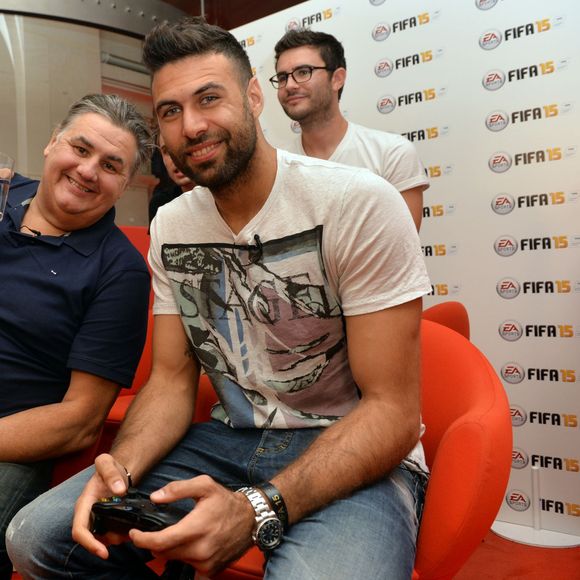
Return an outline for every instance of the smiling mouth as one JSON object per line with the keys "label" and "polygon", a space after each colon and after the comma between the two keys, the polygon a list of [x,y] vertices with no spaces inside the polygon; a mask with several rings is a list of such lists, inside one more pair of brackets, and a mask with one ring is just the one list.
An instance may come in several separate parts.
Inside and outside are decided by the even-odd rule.
{"label": "smiling mouth", "polygon": [[207,145],[202,148],[188,151],[189,156],[194,159],[200,159],[205,157],[213,152],[219,146],[219,142],[211,145]]}
{"label": "smiling mouth", "polygon": [[94,191],[85,187],[81,184],[69,176],[66,176],[69,182],[77,188],[86,193],[90,193],[94,192]]}

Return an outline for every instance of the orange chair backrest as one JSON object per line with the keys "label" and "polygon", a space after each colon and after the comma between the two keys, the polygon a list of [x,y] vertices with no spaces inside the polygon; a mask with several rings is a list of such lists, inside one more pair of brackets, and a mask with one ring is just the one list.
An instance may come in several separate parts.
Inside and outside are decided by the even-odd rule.
{"label": "orange chair backrest", "polygon": [[455,301],[447,301],[435,305],[424,310],[422,314],[422,318],[436,322],[454,330],[469,339],[470,337],[470,326],[468,313],[465,307],[462,303]]}
{"label": "orange chair backrest", "polygon": [[464,337],[439,324],[423,319],[421,332],[422,348],[422,413],[426,431],[422,439],[428,464],[432,472],[426,499],[418,542],[415,578],[450,578],[461,566],[481,541],[491,526],[503,499],[511,467],[512,433],[509,405],[503,386],[496,373],[482,353]]}

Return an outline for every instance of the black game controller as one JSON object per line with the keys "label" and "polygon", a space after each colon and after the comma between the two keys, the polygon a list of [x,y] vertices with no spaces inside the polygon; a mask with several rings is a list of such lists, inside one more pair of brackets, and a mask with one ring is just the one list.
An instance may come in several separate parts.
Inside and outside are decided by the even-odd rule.
{"label": "black game controller", "polygon": [[138,529],[144,531],[157,531],[174,524],[185,516],[184,512],[168,504],[156,504],[150,501],[149,496],[131,487],[126,496],[122,497],[115,496],[102,499],[92,505],[93,523],[93,534],[103,534],[107,532],[113,532],[125,534],[131,529]]}

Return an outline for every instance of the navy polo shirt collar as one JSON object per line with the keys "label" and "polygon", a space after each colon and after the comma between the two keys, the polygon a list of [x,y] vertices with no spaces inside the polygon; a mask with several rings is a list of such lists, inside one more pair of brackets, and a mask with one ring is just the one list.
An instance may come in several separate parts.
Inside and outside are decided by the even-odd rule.
{"label": "navy polo shirt collar", "polygon": [[[99,220],[94,224],[86,228],[61,236],[43,236],[35,239],[40,242],[58,246],[64,243],[82,255],[88,256],[97,250],[102,240],[110,231],[114,224],[115,212],[114,206]],[[36,193],[38,186],[38,182],[17,176],[21,179],[13,179],[7,205],[5,220],[12,222],[12,227],[8,227],[8,234],[20,236],[20,227],[25,213],[30,202]]]}

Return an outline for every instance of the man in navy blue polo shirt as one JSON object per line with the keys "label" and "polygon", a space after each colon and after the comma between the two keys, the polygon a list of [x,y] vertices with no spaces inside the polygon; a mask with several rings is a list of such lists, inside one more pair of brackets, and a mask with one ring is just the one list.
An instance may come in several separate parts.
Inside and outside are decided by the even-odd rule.
{"label": "man in navy blue polo shirt", "polygon": [[88,95],[74,104],[44,150],[45,162],[40,182],[17,175],[12,180],[5,217],[0,224],[0,580],[11,577],[12,567],[5,550],[4,536],[7,525],[18,509],[48,488],[54,458],[85,448],[94,443],[120,386],[130,387],[145,339],[149,293],[149,273],[141,256],[114,223],[114,205],[150,152],[150,131],[146,122],[130,103],[114,95]]}

